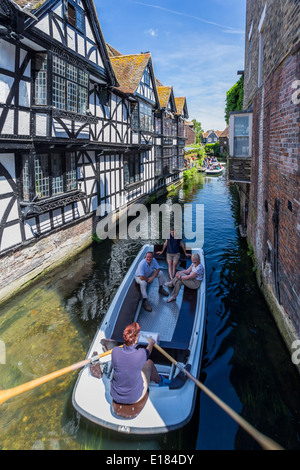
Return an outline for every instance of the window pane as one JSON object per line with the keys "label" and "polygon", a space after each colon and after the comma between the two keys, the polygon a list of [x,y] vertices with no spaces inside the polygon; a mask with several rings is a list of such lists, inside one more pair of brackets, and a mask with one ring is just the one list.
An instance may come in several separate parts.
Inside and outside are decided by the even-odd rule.
{"label": "window pane", "polygon": [[130,179],[130,183],[134,183],[135,181],[135,165],[134,161],[131,156],[131,158],[129,162],[129,171]]}
{"label": "window pane", "polygon": [[234,155],[237,156],[249,156],[249,137],[235,137],[234,142],[234,147],[235,145],[234,151]]}
{"label": "window pane", "polygon": [[49,176],[48,155],[40,155],[35,157],[35,186],[36,194],[39,198],[50,197]]}
{"label": "window pane", "polygon": [[138,129],[139,125],[139,120],[138,107],[138,103],[133,103],[132,106],[132,128],[134,129]]}
{"label": "window pane", "polygon": [[87,88],[88,88],[88,74],[82,70],[80,68],[78,71],[78,78],[79,84]]}
{"label": "window pane", "polygon": [[70,111],[77,112],[77,85],[71,82],[67,82],[67,110]]}
{"label": "window pane", "polygon": [[37,54],[35,64],[36,69],[35,86],[35,104],[40,105],[47,105],[47,56],[43,54]]}
{"label": "window pane", "polygon": [[78,70],[75,66],[68,64],[67,63],[66,76],[67,78],[72,81],[77,82],[77,78]]}
{"label": "window pane", "polygon": [[83,12],[80,11],[82,10],[76,9],[76,27],[82,31],[84,31],[84,16]]}
{"label": "window pane", "polygon": [[76,14],[75,9],[69,2],[68,5],[68,20],[71,25],[76,26]]}
{"label": "window pane", "polygon": [[124,184],[125,186],[129,184],[130,180],[129,171],[128,159],[126,158],[128,157],[124,158]]}
{"label": "window pane", "polygon": [[61,154],[51,154],[52,177],[52,195],[55,195],[63,192],[63,185],[62,164],[62,158]]}
{"label": "window pane", "polygon": [[79,87],[78,106],[78,112],[82,114],[85,114],[87,110],[87,106],[88,92],[86,88],[80,87]]}
{"label": "window pane", "polygon": [[76,167],[76,158],[75,153],[67,153],[66,156],[66,190],[69,191],[76,189],[77,189]]}
{"label": "window pane", "polygon": [[249,136],[249,116],[235,116],[234,123],[235,121],[235,125],[234,134],[236,136]]}
{"label": "window pane", "polygon": [[23,188],[23,200],[28,201],[29,201],[29,170],[28,172],[29,159],[28,155],[23,155],[23,159],[22,157],[23,163],[22,168],[23,168],[22,172]]}
{"label": "window pane", "polygon": [[53,72],[59,75],[64,76],[65,76],[65,72],[66,66],[65,61],[56,56],[53,56]]}
{"label": "window pane", "polygon": [[54,75],[53,84],[53,106],[54,106],[59,109],[65,109],[65,79],[62,78]]}
{"label": "window pane", "polygon": [[135,182],[141,181],[140,180],[140,159],[139,155],[135,157]]}

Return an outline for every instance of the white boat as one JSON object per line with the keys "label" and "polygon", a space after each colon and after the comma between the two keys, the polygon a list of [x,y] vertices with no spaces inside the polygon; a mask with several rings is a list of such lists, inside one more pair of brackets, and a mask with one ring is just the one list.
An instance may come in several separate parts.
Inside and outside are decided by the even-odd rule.
{"label": "white boat", "polygon": [[[123,331],[127,325],[137,320],[143,332],[159,333],[159,345],[183,367],[187,368],[193,376],[198,377],[200,372],[205,331],[206,317],[206,271],[200,289],[194,291],[183,286],[175,302],[167,303],[165,297],[158,294],[158,282],[157,278],[148,288],[149,300],[153,309],[150,313],[143,310],[139,289],[134,277],[138,265],[148,251],[159,251],[161,247],[147,245],[141,249],[119,288],[91,345],[87,358],[91,358],[94,352],[103,353],[103,340],[112,339],[119,345],[123,344]],[[106,428],[121,432],[135,434],[155,434],[168,432],[179,428],[188,423],[193,414],[197,391],[197,387],[192,380],[178,380],[179,370],[160,352],[154,348],[151,357],[159,373],[172,381],[170,386],[161,387],[151,382],[149,388],[149,395],[145,405],[141,412],[132,419],[122,418],[115,414],[110,389],[110,381],[113,373],[110,355],[101,360],[102,379],[95,378],[88,366],[81,371],[73,391],[73,405],[80,414],[89,420]],[[155,256],[167,280],[169,280],[166,260],[164,256]],[[182,255],[178,269],[185,269],[192,263]],[[202,265],[205,267],[204,251],[200,250],[192,250],[199,253]]]}
{"label": "white boat", "polygon": [[216,163],[211,166],[211,167],[206,169],[206,175],[211,175],[209,176],[216,175],[221,175],[223,173],[224,169],[223,165],[219,163]]}

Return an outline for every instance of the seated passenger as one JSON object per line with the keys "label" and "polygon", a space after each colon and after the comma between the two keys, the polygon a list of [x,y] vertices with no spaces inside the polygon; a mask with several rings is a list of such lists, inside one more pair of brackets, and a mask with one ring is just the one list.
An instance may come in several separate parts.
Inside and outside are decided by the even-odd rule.
{"label": "seated passenger", "polygon": [[204,277],[204,268],[201,262],[200,257],[198,253],[194,253],[192,256],[192,265],[187,270],[179,271],[171,282],[164,284],[168,287],[174,287],[172,295],[167,301],[168,303],[176,300],[182,285],[183,285],[191,289],[198,289],[201,285],[201,283]]}
{"label": "seated passenger", "polygon": [[140,285],[141,292],[143,299],[143,306],[147,311],[151,312],[152,308],[148,301],[147,286],[153,282],[156,277],[158,278],[159,286],[159,293],[165,296],[169,295],[163,287],[165,283],[165,279],[163,274],[160,269],[159,265],[157,261],[153,256],[153,252],[147,252],[145,259],[142,260],[139,265],[136,272],[135,277],[136,282]]}

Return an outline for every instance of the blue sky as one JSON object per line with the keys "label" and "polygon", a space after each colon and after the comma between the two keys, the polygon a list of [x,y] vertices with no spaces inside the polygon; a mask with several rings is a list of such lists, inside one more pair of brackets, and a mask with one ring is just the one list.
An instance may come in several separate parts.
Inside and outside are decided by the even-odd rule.
{"label": "blue sky", "polygon": [[245,29],[245,20],[246,0],[98,0],[94,0],[105,40],[123,54],[133,54],[147,51],[151,52],[156,76],[166,86],[173,86],[175,96],[186,96],[188,105],[190,119],[196,119],[201,122],[205,131],[210,129],[224,130],[226,126],[224,116],[226,93],[238,80],[237,71],[244,69]]}

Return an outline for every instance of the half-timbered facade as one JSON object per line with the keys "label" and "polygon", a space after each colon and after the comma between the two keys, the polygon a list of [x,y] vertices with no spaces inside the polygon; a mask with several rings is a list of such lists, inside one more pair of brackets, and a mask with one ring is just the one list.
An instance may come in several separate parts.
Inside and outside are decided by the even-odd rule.
{"label": "half-timbered facade", "polygon": [[[73,235],[72,228],[94,231],[97,216],[103,217],[169,184],[181,174],[178,168],[179,143],[178,120],[181,124],[187,115],[186,102],[178,115],[173,91],[161,115],[161,130],[157,130],[156,118],[161,112],[161,103],[150,53],[124,56],[105,43],[93,0],[1,0],[0,9],[0,259],[6,259],[7,269],[0,272],[0,292],[5,282],[5,277],[9,270],[9,257],[14,256],[13,263],[25,249],[64,231],[69,237]],[[158,167],[162,178],[158,183]],[[163,161],[168,169],[166,174]],[[159,146],[161,155],[156,151]],[[42,259],[37,263],[43,265]]]}
{"label": "half-timbered facade", "polygon": [[181,171],[185,167],[184,162],[184,148],[187,143],[186,128],[186,124],[185,126],[186,121],[189,117],[186,98],[184,97],[175,97],[176,110],[177,120],[177,127],[178,131],[177,136],[178,158],[178,167]]}
{"label": "half-timbered facade", "polygon": [[183,166],[183,150],[185,142],[184,137],[184,129],[181,125],[185,112],[187,112],[187,107],[177,109],[173,88],[161,85],[157,86],[161,109],[156,112],[155,117],[155,131],[156,135],[155,144],[155,173],[157,181],[157,186],[164,185],[168,185],[179,179],[182,174]]}

